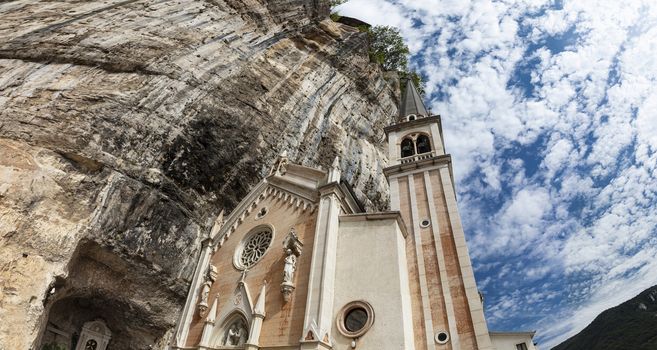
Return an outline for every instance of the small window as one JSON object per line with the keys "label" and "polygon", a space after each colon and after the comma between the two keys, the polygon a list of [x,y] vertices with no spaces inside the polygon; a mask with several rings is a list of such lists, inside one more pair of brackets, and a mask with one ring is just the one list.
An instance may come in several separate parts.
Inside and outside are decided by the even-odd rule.
{"label": "small window", "polygon": [[426,153],[431,152],[431,147],[429,137],[425,135],[420,135],[417,139],[417,150],[418,154]]}
{"label": "small window", "polygon": [[338,315],[337,320],[336,320],[339,332],[345,336],[351,338],[357,338],[361,336],[371,328],[374,322],[374,312],[372,306],[368,303],[364,301],[354,301],[344,306]]}
{"label": "small window", "polygon": [[516,350],[528,350],[526,343],[520,343],[522,344],[517,344],[516,346]]}
{"label": "small window", "polygon": [[439,344],[446,344],[449,340],[449,335],[447,332],[443,331],[436,333],[434,340]]}
{"label": "small window", "polygon": [[92,339],[93,340],[88,340],[86,344],[84,349],[87,350],[96,350],[97,348],[97,343],[96,341]]}
{"label": "small window", "polygon": [[421,221],[420,226],[423,228],[429,227],[430,225],[430,221],[429,219],[425,219]]}
{"label": "small window", "polygon": [[402,158],[412,156],[416,153],[415,152],[413,141],[409,138],[406,138],[402,141],[401,146],[401,156]]}
{"label": "small window", "polygon": [[353,332],[357,332],[363,329],[367,322],[368,317],[367,312],[364,308],[358,307],[351,310],[346,314],[345,319],[345,327],[348,331]]}
{"label": "small window", "polygon": [[412,114],[408,116],[407,119],[408,121],[412,121],[416,120],[416,115]]}

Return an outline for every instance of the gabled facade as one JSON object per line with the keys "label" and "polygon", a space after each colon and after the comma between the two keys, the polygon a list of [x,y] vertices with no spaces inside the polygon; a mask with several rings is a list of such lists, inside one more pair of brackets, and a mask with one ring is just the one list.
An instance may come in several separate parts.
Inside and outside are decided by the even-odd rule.
{"label": "gabled facade", "polygon": [[339,159],[326,171],[291,164],[283,153],[271,171],[227,217],[220,216],[206,240],[174,339],[173,349],[362,349],[449,350],[494,349],[484,316],[482,302],[477,289],[456,202],[450,155],[445,154],[439,115],[430,115],[410,80],[404,92],[397,122],[385,129],[388,140],[390,165],[384,172],[390,184],[391,212],[364,213],[345,184],[341,183]]}

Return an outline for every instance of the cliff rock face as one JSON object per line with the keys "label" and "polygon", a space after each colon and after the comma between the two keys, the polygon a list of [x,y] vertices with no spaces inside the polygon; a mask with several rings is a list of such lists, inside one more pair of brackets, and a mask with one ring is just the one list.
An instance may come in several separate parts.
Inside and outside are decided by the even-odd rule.
{"label": "cliff rock face", "polygon": [[340,154],[344,180],[352,184],[359,199],[370,209],[386,207],[387,186],[381,172],[385,164],[383,129],[397,109],[393,92],[377,67],[368,62],[365,37],[353,29],[324,19],[328,10],[321,0],[68,1],[15,1],[0,3],[0,240],[0,349],[36,349],[47,326],[70,332],[89,320],[102,317],[114,331],[111,349],[164,348],[184,301],[201,242],[219,210],[229,211],[268,171],[278,154],[287,149],[291,161],[310,166],[328,167],[335,155]]}

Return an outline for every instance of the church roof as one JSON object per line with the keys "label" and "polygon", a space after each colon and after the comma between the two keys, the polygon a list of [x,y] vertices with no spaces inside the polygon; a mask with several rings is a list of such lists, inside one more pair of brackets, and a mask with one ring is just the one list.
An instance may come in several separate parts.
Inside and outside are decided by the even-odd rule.
{"label": "church roof", "polygon": [[406,87],[403,93],[401,102],[399,110],[399,117],[404,118],[409,115],[413,114],[417,115],[421,115],[425,117],[430,116],[417,89],[411,79],[407,79]]}

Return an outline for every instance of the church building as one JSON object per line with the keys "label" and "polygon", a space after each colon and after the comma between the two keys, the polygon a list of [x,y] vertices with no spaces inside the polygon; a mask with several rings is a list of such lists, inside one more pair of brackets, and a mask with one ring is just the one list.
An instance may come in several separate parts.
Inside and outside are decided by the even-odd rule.
{"label": "church building", "polygon": [[218,216],[210,235],[205,239],[187,299],[172,341],[172,349],[273,349],[332,350],[353,349],[373,350],[388,349],[421,350],[535,350],[531,332],[489,333],[457,205],[451,158],[445,151],[440,116],[429,113],[412,82],[407,81],[397,120],[386,129],[390,165],[384,171],[390,190],[390,212],[365,212],[341,177],[340,162],[337,157],[328,171],[292,164],[283,152],[269,173],[228,216]]}

